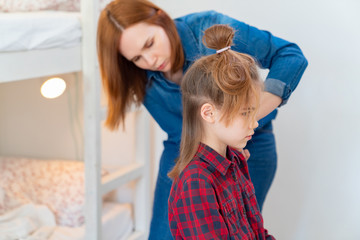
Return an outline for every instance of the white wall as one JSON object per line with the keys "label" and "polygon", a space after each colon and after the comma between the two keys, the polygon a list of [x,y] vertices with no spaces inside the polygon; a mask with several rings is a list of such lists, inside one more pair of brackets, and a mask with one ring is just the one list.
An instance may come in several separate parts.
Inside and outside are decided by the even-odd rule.
{"label": "white wall", "polygon": [[[273,34],[295,42],[300,46],[308,59],[309,65],[298,87],[286,106],[280,109],[277,119],[274,123],[279,157],[277,174],[265,204],[263,213],[266,227],[279,240],[316,240],[320,239],[333,240],[360,240],[360,159],[358,151],[360,144],[360,128],[357,123],[360,116],[360,81],[359,77],[360,57],[360,2],[355,0],[332,1],[318,0],[287,1],[283,0],[255,0],[251,1],[237,0],[218,1],[210,0],[158,0],[154,1],[174,17],[195,11],[213,9],[227,14],[262,29],[270,30]],[[162,147],[161,142],[166,136],[157,126],[157,157],[159,157]]]}
{"label": "white wall", "polygon": [[1,111],[0,126],[1,131],[0,140],[0,151],[1,155],[37,157],[42,158],[55,157],[63,159],[79,159],[81,146],[80,137],[80,129],[77,125],[76,119],[81,118],[82,113],[82,109],[80,109],[82,96],[79,90],[81,86],[76,85],[75,77],[74,73],[69,75],[61,75],[67,83],[67,89],[63,95],[55,99],[46,99],[40,95],[40,87],[47,78],[40,78],[0,84],[0,113]]}

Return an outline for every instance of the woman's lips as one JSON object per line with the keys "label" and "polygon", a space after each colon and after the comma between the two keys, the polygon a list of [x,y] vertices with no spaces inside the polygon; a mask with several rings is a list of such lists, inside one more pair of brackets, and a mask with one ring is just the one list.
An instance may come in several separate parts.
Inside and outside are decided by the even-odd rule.
{"label": "woman's lips", "polygon": [[165,61],[156,69],[159,71],[165,68],[165,67],[167,63],[167,61]]}

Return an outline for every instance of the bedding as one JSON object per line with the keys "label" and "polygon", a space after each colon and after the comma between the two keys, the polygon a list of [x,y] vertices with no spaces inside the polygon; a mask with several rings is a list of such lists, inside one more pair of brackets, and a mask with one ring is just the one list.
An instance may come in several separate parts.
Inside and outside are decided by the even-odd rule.
{"label": "bedding", "polygon": [[[84,240],[85,226],[73,228],[55,225],[55,217],[48,207],[43,205],[25,204],[0,216],[0,240],[11,240],[15,239],[30,240],[38,239],[59,240]],[[133,227],[133,223],[131,215],[131,204],[121,204],[109,202],[105,202],[103,206],[102,223],[102,240],[125,240],[131,234]]]}
{"label": "bedding", "polygon": [[[54,214],[57,225],[63,226],[76,227],[81,226],[84,222],[84,212],[85,202],[84,193],[85,189],[84,184],[84,163],[79,161],[57,160],[48,160],[10,157],[0,157],[0,214],[3,214],[24,204],[30,203],[47,206]],[[108,173],[104,170],[102,170],[102,176]]]}
{"label": "bedding", "polygon": [[[21,12],[38,11],[46,10],[69,11],[80,11],[80,0],[0,0],[0,11],[5,12]],[[100,0],[100,6],[106,5],[111,0]]]}
{"label": "bedding", "polygon": [[52,233],[55,227],[55,219],[53,214],[48,207],[41,205],[30,204],[26,204],[19,207],[0,216],[0,240],[27,239],[31,239],[30,236],[34,239],[48,239]]}
{"label": "bedding", "polygon": [[[133,222],[131,214],[131,204],[122,204],[111,202],[105,202],[103,206],[102,219],[102,240],[124,240],[128,239],[133,230]],[[84,240],[84,236],[85,230],[84,226],[76,228],[62,227],[56,227],[49,240]]]}
{"label": "bedding", "polygon": [[10,13],[4,13],[0,14],[0,52],[13,52],[44,49],[57,48],[70,48],[80,45],[81,41],[81,28],[80,13],[63,12],[55,11],[44,11],[40,12]]}
{"label": "bedding", "polygon": [[33,11],[50,10],[54,10],[75,11],[79,11],[80,5],[80,0],[0,0],[0,11],[7,12],[20,12],[18,11],[25,12]]}

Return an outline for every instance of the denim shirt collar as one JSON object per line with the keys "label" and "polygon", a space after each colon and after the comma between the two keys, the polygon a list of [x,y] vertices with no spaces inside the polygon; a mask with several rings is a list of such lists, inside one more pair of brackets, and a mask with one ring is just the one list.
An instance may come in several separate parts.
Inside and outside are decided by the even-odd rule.
{"label": "denim shirt collar", "polygon": [[[183,68],[183,72],[186,72],[187,69],[191,64],[193,62],[201,55],[199,46],[193,33],[187,24],[180,19],[174,19],[174,22],[176,26],[182,45],[184,53],[184,56],[185,60]],[[148,71],[150,70],[146,71],[148,80],[149,79],[155,78],[164,78],[162,72],[156,71]]]}

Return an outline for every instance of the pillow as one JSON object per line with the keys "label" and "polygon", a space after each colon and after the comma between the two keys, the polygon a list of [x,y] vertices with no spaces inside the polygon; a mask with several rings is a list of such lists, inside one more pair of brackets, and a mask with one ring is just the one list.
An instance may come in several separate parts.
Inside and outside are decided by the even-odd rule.
{"label": "pillow", "polygon": [[[5,12],[23,12],[36,11],[46,10],[69,11],[80,11],[80,0],[0,0],[0,11]],[[111,0],[100,0],[100,8],[104,8]]]}
{"label": "pillow", "polygon": [[[81,226],[84,222],[84,207],[85,199],[84,194],[85,190],[84,181],[84,163],[79,161],[57,160],[44,160],[4,157],[0,159],[0,201],[0,215],[19,206],[28,203],[40,204],[48,206],[54,214],[58,225],[72,227],[76,227]],[[107,173],[103,170],[101,174],[104,175]]]}

